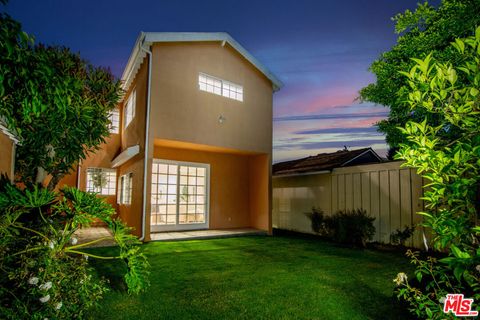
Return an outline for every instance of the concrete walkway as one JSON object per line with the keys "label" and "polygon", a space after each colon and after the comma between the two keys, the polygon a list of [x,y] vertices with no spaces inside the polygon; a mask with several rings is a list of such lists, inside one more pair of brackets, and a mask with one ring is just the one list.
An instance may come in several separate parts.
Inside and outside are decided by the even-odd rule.
{"label": "concrete walkway", "polygon": [[[165,232],[151,233],[151,241],[169,241],[192,240],[218,238],[236,237],[254,235],[267,235],[266,231],[250,228],[241,228],[237,229],[221,229],[201,230],[170,232]],[[98,239],[106,237],[110,237],[111,238],[90,245],[89,247],[103,247],[116,245],[112,238],[112,235],[108,229],[104,227],[89,227],[91,228],[79,229],[75,234],[78,240],[78,244],[86,243]]]}
{"label": "concrete walkway", "polygon": [[105,227],[92,227],[76,230],[75,235],[78,240],[78,244],[82,244],[85,243],[102,238],[108,237],[111,239],[107,239],[100,241],[88,246],[89,247],[101,247],[112,246],[116,244],[109,229]]}
{"label": "concrete walkway", "polygon": [[152,241],[168,241],[191,240],[218,238],[235,237],[253,235],[266,235],[267,233],[261,230],[250,228],[242,228],[238,229],[221,229],[199,230],[188,231],[172,232],[166,232],[152,233],[151,236]]}

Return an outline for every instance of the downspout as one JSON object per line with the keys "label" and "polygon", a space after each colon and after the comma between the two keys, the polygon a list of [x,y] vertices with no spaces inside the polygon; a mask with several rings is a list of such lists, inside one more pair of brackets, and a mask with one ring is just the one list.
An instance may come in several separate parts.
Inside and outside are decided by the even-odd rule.
{"label": "downspout", "polygon": [[80,190],[81,176],[81,172],[82,160],[80,159],[77,166],[77,186],[76,186],[78,190]]}
{"label": "downspout", "polygon": [[15,174],[15,167],[16,151],[16,147],[17,145],[15,141],[12,141],[12,147],[11,152],[12,150],[11,159],[11,167],[10,178],[11,182],[14,182]]}
{"label": "downspout", "polygon": [[140,46],[140,50],[142,50],[149,55],[148,75],[147,96],[146,128],[145,138],[144,157],[144,171],[143,192],[142,215],[142,234],[139,240],[142,241],[145,239],[146,219],[147,189],[148,158],[149,154],[149,136],[150,122],[151,100],[151,79],[152,57],[152,52],[144,47],[145,35]]}

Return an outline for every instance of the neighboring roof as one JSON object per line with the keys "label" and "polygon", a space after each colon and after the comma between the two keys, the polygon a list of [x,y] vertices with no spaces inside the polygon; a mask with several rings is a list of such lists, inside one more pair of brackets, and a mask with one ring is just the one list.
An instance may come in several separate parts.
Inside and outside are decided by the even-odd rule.
{"label": "neighboring roof", "polygon": [[153,43],[164,42],[221,42],[223,44],[227,43],[239,53],[270,80],[273,85],[274,91],[278,91],[284,84],[244,48],[227,33],[223,32],[214,33],[194,32],[141,32],[136,42],[121,78],[123,83],[123,89],[127,91],[147,53],[140,48],[148,49]]}
{"label": "neighboring roof", "polygon": [[326,171],[330,171],[335,168],[350,165],[369,163],[382,162],[381,157],[370,148],[364,148],[362,149],[347,151],[349,150],[342,150],[332,153],[324,153],[300,159],[274,164],[272,169],[274,175],[292,175]]}

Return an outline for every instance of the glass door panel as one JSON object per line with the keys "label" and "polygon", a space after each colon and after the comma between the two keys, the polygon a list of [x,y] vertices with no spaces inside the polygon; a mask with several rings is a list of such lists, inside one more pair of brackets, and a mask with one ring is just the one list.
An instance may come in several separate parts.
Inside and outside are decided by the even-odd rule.
{"label": "glass door panel", "polygon": [[197,226],[202,227],[206,226],[208,217],[207,213],[208,165],[203,164],[189,163],[155,160],[152,166],[151,209],[151,222],[152,226],[162,226],[179,229],[186,229]]}

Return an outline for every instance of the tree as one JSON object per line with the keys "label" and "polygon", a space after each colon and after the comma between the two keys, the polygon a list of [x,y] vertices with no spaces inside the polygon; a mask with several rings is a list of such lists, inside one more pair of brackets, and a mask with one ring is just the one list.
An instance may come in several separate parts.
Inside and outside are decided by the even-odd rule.
{"label": "tree", "polygon": [[[430,123],[438,123],[439,119],[436,115],[424,113],[422,109],[407,109],[402,100],[403,94],[397,90],[407,84],[406,79],[400,75],[399,71],[409,69],[415,64],[410,58],[424,58],[432,51],[438,61],[455,63],[458,57],[450,44],[456,38],[462,38],[472,35],[476,26],[480,24],[480,0],[443,0],[437,9],[427,3],[419,4],[415,11],[407,10],[403,13],[396,15],[393,19],[396,23],[395,31],[400,35],[395,46],[389,51],[384,53],[371,65],[370,69],[376,76],[376,82],[369,85],[360,91],[360,100],[376,103],[390,108],[389,118],[376,123],[379,131],[386,134],[386,141],[393,150],[388,154],[393,155],[401,143],[408,143],[406,137],[397,127],[404,127],[408,121],[421,121],[427,116]],[[454,137],[457,132],[444,132],[448,136]]]}
{"label": "tree", "polygon": [[1,29],[0,34],[0,97],[0,119],[9,130],[16,135],[20,142],[16,157],[16,179],[27,184],[43,183],[49,174],[52,176],[47,188],[53,189],[61,178],[70,172],[80,159],[84,159],[88,152],[97,149],[109,133],[109,111],[116,107],[121,95],[120,83],[107,69],[94,67],[66,48],[40,45],[34,45],[32,39],[21,30],[20,24],[4,14],[0,18]]}
{"label": "tree", "polygon": [[[431,230],[434,249],[448,253],[448,257],[438,260],[432,257],[422,259],[418,253],[409,252],[412,261],[417,267],[415,273],[418,280],[423,281],[427,285],[414,285],[404,282],[404,273],[396,279],[401,286],[398,295],[409,302],[412,309],[419,317],[433,319],[445,318],[441,301],[445,299],[447,294],[462,294],[477,301],[480,299],[480,229],[476,207],[477,187],[480,181],[480,26],[473,37],[457,40],[450,46],[455,58],[450,62],[441,62],[436,59],[435,52],[429,54],[423,59],[412,59],[414,66],[409,70],[400,72],[407,82],[401,93],[408,109],[426,115],[422,121],[408,121],[404,127],[399,129],[405,136],[408,143],[402,144],[397,157],[405,161],[404,166],[416,168],[418,173],[428,182],[424,191],[425,212],[419,212],[424,218],[423,225]],[[432,118],[436,119],[435,123],[429,122]],[[450,136],[448,132],[455,132],[454,136]]]}
{"label": "tree", "polygon": [[[0,120],[20,141],[16,157],[16,179],[19,184],[13,184],[5,177],[0,177],[0,319],[81,319],[87,316],[88,309],[96,305],[107,288],[104,280],[98,278],[86,259],[90,257],[100,259],[116,259],[123,262],[125,271],[124,279],[130,293],[139,293],[149,286],[149,265],[145,255],[140,250],[140,241],[135,237],[121,220],[115,218],[115,209],[95,194],[67,187],[57,192],[52,190],[61,178],[70,171],[80,158],[85,158],[86,154],[98,147],[109,133],[109,111],[115,107],[121,94],[120,84],[107,69],[94,67],[66,48],[34,45],[33,39],[21,30],[21,25],[7,15],[0,12]],[[96,239],[88,243],[77,243],[76,230],[99,220],[106,224],[113,235],[109,238],[118,244],[114,256],[102,256],[84,249],[88,246],[107,239]],[[42,185],[49,174],[51,179],[47,186]],[[102,185],[102,176],[96,181]]]}

